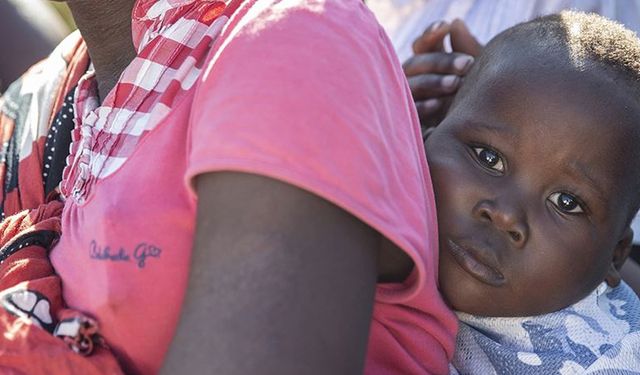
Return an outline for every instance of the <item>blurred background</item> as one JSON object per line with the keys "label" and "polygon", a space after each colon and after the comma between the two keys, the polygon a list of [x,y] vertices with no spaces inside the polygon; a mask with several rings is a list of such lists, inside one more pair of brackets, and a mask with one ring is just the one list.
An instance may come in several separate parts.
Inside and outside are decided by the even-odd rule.
{"label": "blurred background", "polygon": [[0,0],[0,33],[3,37],[0,42],[0,93],[34,63],[46,57],[61,40],[75,28],[68,9],[64,3],[55,3],[44,0]]}

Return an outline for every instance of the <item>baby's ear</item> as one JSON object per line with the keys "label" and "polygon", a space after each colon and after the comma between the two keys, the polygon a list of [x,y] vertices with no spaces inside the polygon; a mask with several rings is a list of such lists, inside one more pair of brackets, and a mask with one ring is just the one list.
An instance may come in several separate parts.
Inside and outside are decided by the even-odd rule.
{"label": "baby's ear", "polygon": [[614,287],[618,286],[621,280],[621,277],[619,272],[630,253],[632,248],[633,230],[629,226],[614,250],[612,260],[605,280],[609,286]]}

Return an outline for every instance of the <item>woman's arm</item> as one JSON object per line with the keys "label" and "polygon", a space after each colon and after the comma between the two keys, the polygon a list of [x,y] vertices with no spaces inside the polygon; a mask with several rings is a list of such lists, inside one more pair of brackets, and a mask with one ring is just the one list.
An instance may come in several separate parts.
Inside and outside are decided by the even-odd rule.
{"label": "woman's arm", "polygon": [[177,333],[173,342],[162,373],[167,374],[187,373],[238,374],[355,374],[362,372],[370,322],[376,278],[376,261],[381,237],[375,231],[348,213],[315,195],[277,180],[243,173],[221,172],[202,175],[197,178],[198,206],[197,226],[188,291]]}

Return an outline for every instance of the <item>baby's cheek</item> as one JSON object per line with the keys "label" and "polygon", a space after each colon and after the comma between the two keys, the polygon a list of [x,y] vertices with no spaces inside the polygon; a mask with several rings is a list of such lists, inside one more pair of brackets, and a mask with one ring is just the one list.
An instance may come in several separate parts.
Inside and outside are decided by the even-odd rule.
{"label": "baby's cheek", "polygon": [[592,277],[595,266],[590,260],[588,256],[577,257],[569,251],[561,252],[548,256],[531,263],[536,265],[530,267],[526,278],[522,277],[521,286],[526,291],[522,296],[538,304],[543,310],[537,313],[547,313],[561,309],[579,301],[597,286],[596,278]]}

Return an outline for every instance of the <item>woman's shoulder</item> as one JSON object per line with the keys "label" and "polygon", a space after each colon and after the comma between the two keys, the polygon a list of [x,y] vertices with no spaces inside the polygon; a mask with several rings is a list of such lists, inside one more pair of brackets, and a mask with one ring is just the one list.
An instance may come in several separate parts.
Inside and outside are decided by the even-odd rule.
{"label": "woman's shoulder", "polygon": [[[339,36],[343,38],[343,42],[349,42],[348,36],[365,35],[369,37],[373,36],[378,39],[381,29],[375,17],[365,5],[363,1],[357,0],[294,0],[285,2],[276,0],[251,0],[243,3],[236,11],[231,22],[234,23],[234,37],[245,33],[260,38],[265,30],[271,30],[292,36],[301,35],[307,36],[315,35],[321,38],[309,40],[307,46],[312,47]],[[295,30],[295,34],[291,33]]]}
{"label": "woman's shoulder", "polygon": [[275,177],[311,191],[343,208],[377,230],[411,256],[421,271],[409,288],[384,294],[392,300],[414,297],[426,281],[435,284],[432,270],[436,268],[435,211],[415,108],[398,61],[384,34],[366,8],[359,1],[313,0],[296,0],[284,2],[258,0],[249,2],[232,17],[205,66],[191,109],[192,155],[196,171],[236,168]]}

